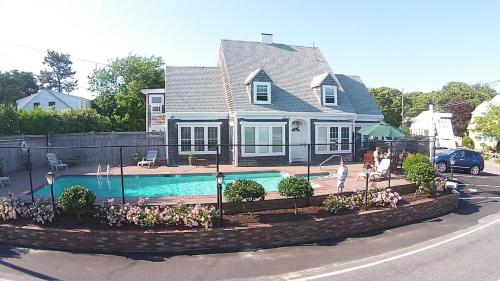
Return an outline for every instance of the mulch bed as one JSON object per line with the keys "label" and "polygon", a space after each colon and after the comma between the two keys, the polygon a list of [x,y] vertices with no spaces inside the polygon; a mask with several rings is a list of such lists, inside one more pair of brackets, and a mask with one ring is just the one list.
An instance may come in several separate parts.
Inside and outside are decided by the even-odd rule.
{"label": "mulch bed", "polygon": [[[318,219],[333,216],[339,216],[359,212],[356,210],[341,210],[336,214],[331,213],[324,206],[313,206],[298,208],[298,214],[294,214],[294,209],[292,205],[292,208],[286,209],[268,210],[255,212],[253,217],[248,213],[244,213],[224,215],[224,227],[239,227],[250,226],[254,224],[269,224],[302,220]],[[43,225],[43,227],[47,227],[63,229],[85,229],[108,230],[112,231],[117,230],[134,230],[138,231],[151,230],[180,230],[193,229],[184,227],[161,226],[150,228],[142,228],[132,225],[123,225],[120,227],[111,227],[105,224],[98,223],[94,217],[90,215],[85,215],[81,217],[82,221],[80,223],[74,215],[59,214],[54,222]],[[403,199],[397,205],[404,205],[427,197],[420,195],[407,194],[402,196]],[[35,227],[40,226],[29,220],[23,219],[10,222],[11,225],[22,226],[31,226]]]}

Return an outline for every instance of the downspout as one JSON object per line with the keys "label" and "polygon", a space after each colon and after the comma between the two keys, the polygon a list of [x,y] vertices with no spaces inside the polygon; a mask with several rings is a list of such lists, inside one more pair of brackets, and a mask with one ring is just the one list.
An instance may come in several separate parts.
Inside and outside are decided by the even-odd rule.
{"label": "downspout", "polygon": [[234,114],[234,122],[233,120],[234,126],[233,138],[232,142],[234,147],[233,155],[234,159],[233,158],[234,166],[236,166],[237,167],[239,163],[238,162],[239,154],[239,150],[240,146],[238,142],[239,136],[239,125],[236,111]]}

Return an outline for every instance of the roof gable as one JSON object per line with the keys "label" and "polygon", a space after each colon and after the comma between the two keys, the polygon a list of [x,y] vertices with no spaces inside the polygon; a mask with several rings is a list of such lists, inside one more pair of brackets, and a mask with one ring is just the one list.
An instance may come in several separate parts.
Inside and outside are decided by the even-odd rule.
{"label": "roof gable", "polygon": [[246,78],[244,82],[245,86],[246,85],[250,83],[255,79],[260,77],[267,82],[268,80],[272,81],[272,79],[262,68],[258,68],[250,73]]}
{"label": "roof gable", "polygon": [[310,87],[313,88],[321,86],[325,80],[329,77],[331,77],[335,82],[338,86],[340,91],[345,92],[341,84],[338,80],[336,76],[331,72],[325,72],[325,73],[318,75],[314,77],[313,78],[311,82]]}

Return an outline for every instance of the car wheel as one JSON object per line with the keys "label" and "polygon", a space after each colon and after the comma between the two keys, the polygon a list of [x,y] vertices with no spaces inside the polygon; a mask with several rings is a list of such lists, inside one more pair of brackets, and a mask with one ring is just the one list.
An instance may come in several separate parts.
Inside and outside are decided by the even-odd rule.
{"label": "car wheel", "polygon": [[474,165],[472,166],[470,171],[472,175],[478,175],[480,173],[480,169],[478,165]]}
{"label": "car wheel", "polygon": [[438,171],[442,173],[446,172],[447,168],[447,166],[446,162],[439,162],[437,165]]}

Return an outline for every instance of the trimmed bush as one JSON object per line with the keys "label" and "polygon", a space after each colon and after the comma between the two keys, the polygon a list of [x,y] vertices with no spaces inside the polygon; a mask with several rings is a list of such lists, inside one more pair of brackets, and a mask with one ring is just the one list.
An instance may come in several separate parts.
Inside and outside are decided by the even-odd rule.
{"label": "trimmed bush", "polygon": [[308,198],[314,194],[314,190],[309,182],[306,178],[302,177],[291,176],[284,178],[279,182],[278,186],[278,190],[280,195],[288,198],[293,198],[294,202],[295,214],[297,214],[297,198]]}
{"label": "trimmed bush", "polygon": [[[237,179],[227,185],[224,191],[224,195],[228,202],[242,204],[242,208],[247,208],[245,205],[249,205],[248,206],[248,210],[253,217],[252,202],[259,199],[263,200],[266,194],[265,190],[263,186],[257,182],[253,180],[241,179]],[[248,204],[243,204],[244,202]]]}
{"label": "trimmed bush", "polygon": [[468,135],[464,135],[462,141],[462,146],[466,148],[473,149],[475,148],[475,146],[474,142]]}
{"label": "trimmed bush", "polygon": [[429,158],[423,154],[418,153],[414,155],[412,155],[410,156],[405,159],[403,163],[403,168],[405,171],[409,169],[409,167],[414,165],[417,163],[423,163],[432,165],[432,164]]}
{"label": "trimmed bush", "polygon": [[323,203],[324,206],[331,212],[336,214],[339,210],[346,209],[352,209],[352,201],[350,197],[348,197],[341,195],[331,195],[327,197]]}
{"label": "trimmed bush", "polygon": [[[435,174],[432,164],[428,163],[420,162],[421,163],[416,163],[408,168],[405,172],[405,178],[410,181],[415,183],[418,187],[417,191],[422,191],[424,188],[424,186],[432,186],[432,181],[434,180]],[[423,194],[431,194],[427,192]],[[435,186],[432,187],[435,188]]]}
{"label": "trimmed bush", "polygon": [[83,187],[78,185],[76,185],[64,190],[61,194],[59,198],[59,203],[62,209],[67,213],[76,214],[79,221],[81,220],[80,215],[90,210],[95,202],[96,197],[94,193]]}

